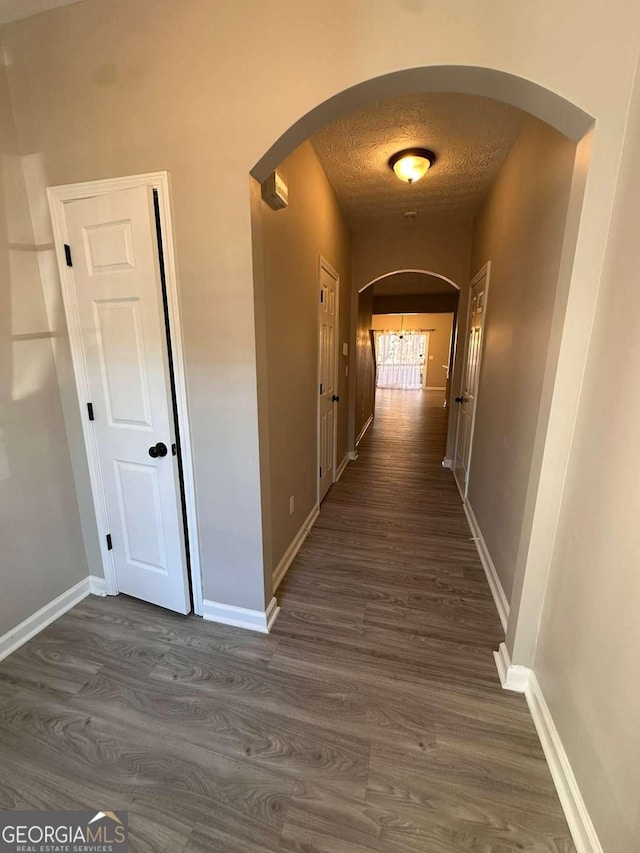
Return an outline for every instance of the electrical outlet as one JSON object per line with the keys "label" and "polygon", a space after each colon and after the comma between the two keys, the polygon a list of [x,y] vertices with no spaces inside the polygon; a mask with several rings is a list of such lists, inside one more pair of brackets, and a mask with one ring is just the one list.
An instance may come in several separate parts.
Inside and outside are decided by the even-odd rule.
{"label": "electrical outlet", "polygon": [[295,508],[295,496],[291,495],[293,496],[290,496],[289,505],[289,513],[291,516],[294,512]]}

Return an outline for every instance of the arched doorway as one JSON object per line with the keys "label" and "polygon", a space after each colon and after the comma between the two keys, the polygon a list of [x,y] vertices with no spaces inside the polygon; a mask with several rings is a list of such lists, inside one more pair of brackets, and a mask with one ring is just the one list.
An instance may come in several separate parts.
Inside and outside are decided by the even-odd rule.
{"label": "arched doorway", "polygon": [[[437,363],[429,366],[434,377],[421,384],[425,387],[445,387],[445,405],[450,405],[455,369],[456,340],[460,287],[452,278],[433,270],[412,268],[391,270],[380,274],[359,289],[357,296],[357,309],[356,358],[370,358],[365,331],[371,327],[369,314],[375,315],[450,315],[452,320],[450,338],[439,328],[437,339],[432,341],[431,351],[427,358],[432,359],[437,354]],[[358,381],[363,372],[358,366],[354,373],[354,388],[350,395],[356,443],[364,424],[362,417],[358,417],[358,401],[362,395],[362,389],[358,389]],[[449,424],[446,451],[443,447],[443,458],[452,458],[454,449],[456,422],[452,419]]]}
{"label": "arched doorway", "polygon": [[[374,79],[345,90],[312,110],[289,128],[253,167],[251,174],[258,181],[264,180],[272,170],[295,146],[328,121],[343,115],[354,108],[399,92],[440,91],[474,94],[499,100],[514,105],[547,123],[578,144],[578,154],[572,179],[572,196],[562,246],[562,257],[552,326],[554,330],[549,351],[557,356],[562,338],[562,331],[570,285],[570,268],[575,246],[582,194],[588,163],[589,133],[594,119],[585,112],[554,93],[530,81],[490,69],[471,67],[440,66],[405,70]],[[520,554],[529,554],[529,535],[534,514],[541,509],[538,497],[541,487],[553,488],[554,472],[551,466],[545,470],[543,463],[557,362],[550,357],[545,372],[542,406],[527,492],[527,517],[523,520]],[[518,612],[526,564],[516,567],[518,577],[514,584],[512,602],[514,614]],[[355,341],[355,321],[358,289],[352,290],[351,343]],[[264,351],[258,358],[258,385],[262,387],[267,361]],[[527,619],[519,624],[526,637],[535,631],[535,620]],[[256,319],[258,331],[265,319],[261,314],[262,296],[258,290]],[[515,649],[516,617],[509,621],[509,644]],[[539,588],[536,584],[537,601],[533,602],[534,612],[540,605]],[[562,409],[562,401],[556,393],[554,403]],[[567,437],[559,433],[556,440],[561,443]],[[266,508],[262,518],[268,518],[271,512]],[[261,274],[258,270],[256,281],[259,287]],[[264,400],[264,393],[259,391],[259,399]],[[355,425],[349,432],[355,437]],[[536,571],[547,571],[544,566]]]}
{"label": "arched doorway", "polygon": [[506,72],[484,67],[445,65],[405,69],[376,77],[343,90],[312,109],[285,131],[251,169],[251,175],[261,182],[300,144],[318,130],[332,121],[371,103],[395,96],[424,92],[460,93],[491,98],[516,107],[538,118],[576,142],[580,141],[594,125],[594,118],[561,96],[531,81]]}

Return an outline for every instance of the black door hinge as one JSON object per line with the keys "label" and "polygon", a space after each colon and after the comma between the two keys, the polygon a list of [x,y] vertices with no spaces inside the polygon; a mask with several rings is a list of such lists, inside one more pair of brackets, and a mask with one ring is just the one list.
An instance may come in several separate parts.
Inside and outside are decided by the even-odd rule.
{"label": "black door hinge", "polygon": [[323,385],[321,382],[319,387],[320,391],[320,395],[322,395],[323,391]]}
{"label": "black door hinge", "polygon": [[112,538],[110,533],[106,535],[107,550],[112,550]]}
{"label": "black door hinge", "polygon": [[320,292],[320,302],[323,303],[324,301],[324,292],[322,289]]}
{"label": "black door hinge", "polygon": [[319,473],[320,479],[322,476],[322,469],[320,466]]}
{"label": "black door hinge", "polygon": [[66,264],[68,267],[72,267],[73,265],[70,245],[64,243],[64,248]]}
{"label": "black door hinge", "polygon": [[95,420],[94,416],[94,412],[93,407],[91,402],[87,403],[88,417],[90,421],[94,421]]}
{"label": "black door hinge", "polygon": [[172,449],[172,454],[173,456],[177,456],[177,445],[176,443],[172,443],[171,447]]}

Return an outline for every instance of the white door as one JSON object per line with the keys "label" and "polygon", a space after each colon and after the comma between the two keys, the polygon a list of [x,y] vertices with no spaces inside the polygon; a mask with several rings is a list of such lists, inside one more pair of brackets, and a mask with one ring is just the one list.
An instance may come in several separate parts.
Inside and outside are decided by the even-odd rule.
{"label": "white door", "polygon": [[118,591],[182,613],[190,610],[177,461],[173,453],[175,436],[153,196],[150,187],[139,187],[66,203],[64,207],[78,317],[92,412],[87,411],[95,437]]}
{"label": "white door", "polygon": [[456,399],[459,411],[454,472],[459,487],[464,497],[467,495],[475,416],[478,394],[482,351],[483,333],[487,303],[489,266],[488,265],[471,281],[469,303],[469,318],[461,394]]}
{"label": "white door", "polygon": [[321,262],[320,271],[320,311],[319,334],[319,415],[318,431],[319,459],[319,502],[322,501],[334,481],[335,471],[336,405],[339,401],[337,390],[337,366],[336,347],[337,325],[337,300],[338,280],[337,275],[328,269]]}

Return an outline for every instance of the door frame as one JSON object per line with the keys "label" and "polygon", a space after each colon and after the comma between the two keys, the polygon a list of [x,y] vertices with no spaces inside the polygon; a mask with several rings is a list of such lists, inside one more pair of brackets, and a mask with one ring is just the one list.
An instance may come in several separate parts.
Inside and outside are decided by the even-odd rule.
{"label": "door frame", "polygon": [[[474,286],[482,277],[486,275],[485,297],[481,325],[481,340],[478,369],[478,390],[480,385],[482,363],[485,345],[485,330],[490,281],[491,261],[489,260],[483,265],[473,277],[468,284],[465,339],[463,355],[460,393],[463,394],[465,374],[469,343],[469,333],[471,325],[471,293]],[[455,480],[463,500],[467,499],[477,408],[478,395],[476,392],[469,439],[469,454],[463,489],[456,475],[456,464],[458,447],[460,439],[461,409],[458,409],[456,432],[456,439],[453,460],[453,472]]]}
{"label": "door frame", "polygon": [[119,593],[112,551],[107,549],[106,538],[109,528],[96,438],[86,416],[86,402],[90,399],[87,370],[85,362],[72,268],[67,266],[64,249],[67,239],[64,204],[118,191],[145,187],[157,191],[164,262],[165,282],[169,327],[167,347],[172,358],[176,410],[179,429],[186,530],[191,576],[191,589],[195,614],[203,615],[203,599],[192,447],[184,359],[182,330],[171,211],[169,173],[163,171],[145,174],[49,187],[47,193],[53,231],[54,243],[67,327],[95,516],[99,537],[99,545],[107,595],[115,595]]}
{"label": "door frame", "polygon": [[423,330],[422,331],[418,330],[420,333],[424,334],[426,338],[425,347],[424,363],[423,378],[421,385],[421,390],[428,390],[427,381],[428,369],[428,365],[430,345],[430,336],[431,332]]}
{"label": "door frame", "polygon": [[[318,255],[318,262],[316,296],[318,306],[316,332],[318,344],[318,364],[316,388],[318,392],[320,377],[320,326],[321,320],[320,303],[317,297],[320,288],[321,274],[323,269],[335,280],[336,286],[335,309],[335,329],[334,386],[336,395],[339,391],[339,380],[340,332],[339,319],[340,275],[322,255]],[[316,461],[316,472],[317,486],[316,491],[317,507],[320,508],[320,479],[319,475],[320,461],[320,395],[318,393],[316,413],[317,450]],[[332,447],[332,484],[336,483],[338,417],[336,417],[334,408]]]}

